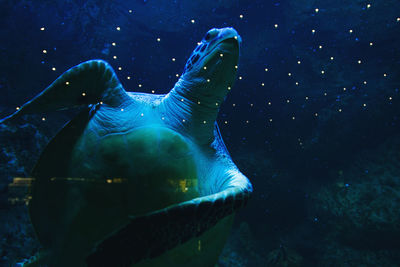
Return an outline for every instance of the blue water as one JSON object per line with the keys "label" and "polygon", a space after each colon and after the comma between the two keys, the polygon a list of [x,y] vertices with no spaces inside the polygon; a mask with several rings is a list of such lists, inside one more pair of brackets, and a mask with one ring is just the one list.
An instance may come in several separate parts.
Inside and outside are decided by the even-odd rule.
{"label": "blue water", "polygon": [[[400,5],[396,0],[378,1],[261,1],[230,1],[226,0],[178,1],[153,0],[143,1],[126,1],[74,0],[64,1],[2,0],[0,4],[0,118],[6,116],[39,93],[67,69],[89,59],[102,59],[110,63],[127,91],[167,94],[182,73],[187,59],[210,28],[234,27],[243,39],[235,84],[220,108],[218,122],[223,139],[234,161],[254,185],[254,193],[247,206],[238,213],[230,236],[217,266],[400,266],[400,137],[399,132],[400,104]],[[25,205],[9,202],[15,193],[7,186],[16,177],[28,177],[42,150],[56,132],[75,115],[75,110],[25,116],[17,125],[0,125],[0,265],[5,266],[33,255],[40,248],[30,224]]]}

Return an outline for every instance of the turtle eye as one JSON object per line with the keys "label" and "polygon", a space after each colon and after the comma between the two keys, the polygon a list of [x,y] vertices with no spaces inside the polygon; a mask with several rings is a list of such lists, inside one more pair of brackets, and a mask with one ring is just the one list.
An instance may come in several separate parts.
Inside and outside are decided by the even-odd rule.
{"label": "turtle eye", "polygon": [[209,41],[211,37],[211,35],[209,32],[205,35],[204,39],[205,41]]}
{"label": "turtle eye", "polygon": [[206,35],[205,35],[203,39],[207,42],[214,38],[217,34],[218,36],[218,30],[216,29],[212,29],[208,31]]}

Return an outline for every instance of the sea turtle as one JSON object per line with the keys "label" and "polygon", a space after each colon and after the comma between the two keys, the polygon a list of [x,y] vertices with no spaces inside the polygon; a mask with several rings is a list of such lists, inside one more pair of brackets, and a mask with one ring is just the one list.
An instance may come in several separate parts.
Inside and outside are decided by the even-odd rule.
{"label": "sea turtle", "polygon": [[187,61],[184,71],[172,90],[167,95],[162,95],[128,92],[123,88],[111,66],[103,60],[91,60],[80,64],[65,72],[40,94],[25,104],[16,112],[0,121],[4,123],[26,114],[82,106],[83,110],[60,131],[44,150],[32,173],[35,179],[31,189],[29,208],[31,220],[43,250],[28,266],[214,266],[229,233],[235,211],[246,203],[252,191],[252,185],[234,164],[223,142],[216,121],[219,108],[234,82],[238,61],[241,38],[233,28],[210,29]]}

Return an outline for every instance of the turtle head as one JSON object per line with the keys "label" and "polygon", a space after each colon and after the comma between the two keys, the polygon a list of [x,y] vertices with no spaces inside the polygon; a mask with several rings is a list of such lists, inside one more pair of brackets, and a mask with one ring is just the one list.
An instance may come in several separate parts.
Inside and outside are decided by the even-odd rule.
{"label": "turtle head", "polygon": [[184,127],[198,142],[206,144],[210,143],[214,138],[214,127],[220,106],[224,100],[235,79],[240,50],[241,38],[233,28],[227,28],[217,29],[215,28],[208,31],[202,40],[194,50],[187,62],[183,73],[173,88],[164,98],[162,102],[165,109],[173,115],[174,120],[170,122],[173,127]]}
{"label": "turtle head", "polygon": [[232,85],[235,77],[238,62],[241,39],[236,30],[232,28],[223,28],[219,29],[213,28],[206,33],[204,37],[194,50],[186,63],[181,79],[190,81],[201,84],[209,88],[223,87],[225,89]]}

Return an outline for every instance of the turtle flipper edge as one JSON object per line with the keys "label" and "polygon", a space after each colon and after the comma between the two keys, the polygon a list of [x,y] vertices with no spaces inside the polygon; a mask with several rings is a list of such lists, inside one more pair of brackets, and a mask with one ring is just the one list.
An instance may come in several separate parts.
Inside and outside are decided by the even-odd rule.
{"label": "turtle flipper edge", "polygon": [[142,260],[154,258],[175,247],[191,239],[200,235],[215,225],[220,220],[232,214],[241,207],[245,205],[252,192],[252,188],[248,181],[245,177],[237,187],[229,187],[218,193],[198,198],[168,207],[143,216],[131,218],[131,222],[109,236],[98,245],[86,259],[86,262],[89,267],[94,266],[129,266]]}
{"label": "turtle flipper edge", "polygon": [[111,66],[105,60],[91,60],[82,63],[68,70],[61,75],[50,85],[43,91],[31,100],[26,103],[14,113],[0,120],[0,124],[6,122],[16,119],[25,114],[38,113],[55,110],[59,110],[86,105],[91,104],[98,103],[102,101],[109,105],[117,107],[123,103],[129,97],[124,90]]}

